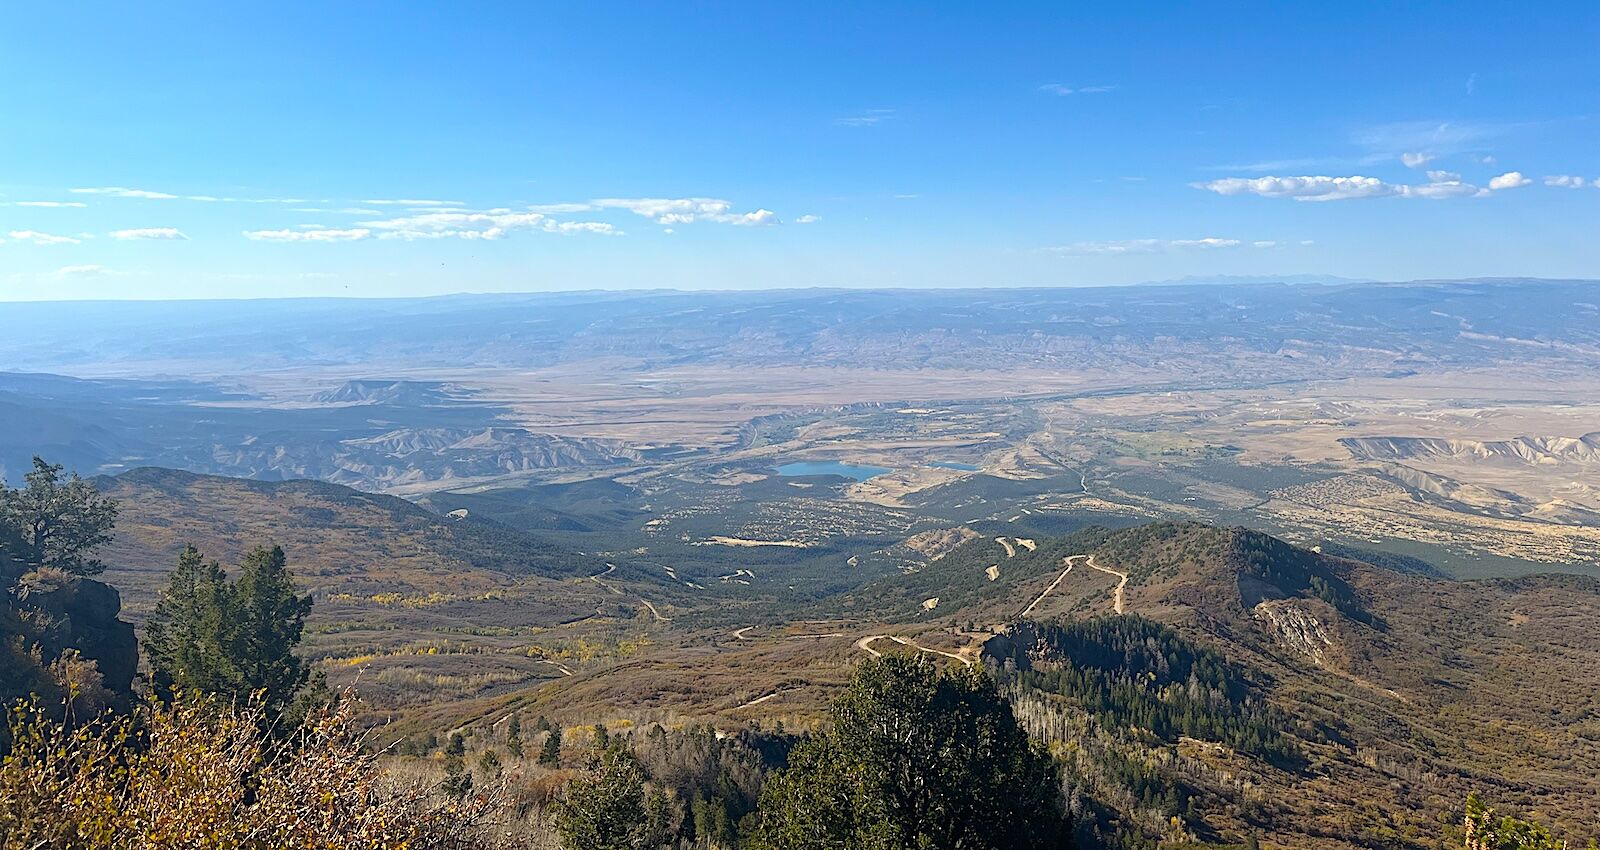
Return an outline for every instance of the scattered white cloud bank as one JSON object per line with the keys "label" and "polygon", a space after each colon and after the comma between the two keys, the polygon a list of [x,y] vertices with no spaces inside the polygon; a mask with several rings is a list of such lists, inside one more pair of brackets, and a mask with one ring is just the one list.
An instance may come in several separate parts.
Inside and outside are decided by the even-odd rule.
{"label": "scattered white cloud bank", "polygon": [[1059,96],[1069,96],[1079,94],[1107,93],[1114,90],[1118,87],[1114,85],[1072,86],[1058,83],[1049,83],[1040,86],[1039,91]]}
{"label": "scattered white cloud bank", "polygon": [[1533,182],[1518,172],[1508,172],[1491,179],[1486,189],[1465,181],[1455,172],[1434,170],[1426,172],[1430,182],[1417,184],[1387,182],[1378,178],[1362,176],[1267,176],[1256,178],[1232,177],[1192,184],[1196,188],[1227,196],[1252,194],[1264,197],[1289,198],[1299,201],[1328,201],[1383,197],[1412,197],[1434,199],[1483,196],[1490,193],[1525,186]]}
{"label": "scattered white cloud bank", "polygon": [[57,235],[31,230],[15,230],[8,233],[11,238],[19,241],[30,242],[37,245],[80,244],[81,239],[69,236]]}
{"label": "scattered white cloud bank", "polygon": [[[498,240],[519,231],[565,234],[584,233],[619,236],[625,232],[610,222],[590,220],[566,220],[564,214],[622,211],[650,219],[654,223],[668,227],[703,222],[743,226],[771,226],[783,223],[774,211],[763,208],[747,211],[737,210],[732,202],[717,198],[693,197],[689,198],[603,198],[580,202],[533,205],[521,209],[503,208],[473,210],[450,206],[409,206],[418,204],[455,203],[407,199],[362,201],[370,205],[409,205],[402,215],[358,221],[350,228],[333,228],[309,223],[286,229],[245,231],[245,237],[259,241],[294,242],[358,241],[371,238],[395,240],[464,239]],[[374,210],[350,209],[328,210],[316,208],[306,211],[381,214]],[[821,218],[807,215],[801,223],[813,223]]]}
{"label": "scattered white cloud bank", "polygon": [[662,198],[636,198],[630,199],[608,198],[589,201],[588,210],[622,209],[651,219],[660,224],[684,224],[702,221],[748,226],[774,225],[780,222],[775,212],[763,208],[748,212],[735,212],[732,203],[722,199],[704,198],[666,199]]}
{"label": "scattered white cloud bank", "polygon": [[380,220],[358,222],[362,228],[376,232],[377,238],[408,240],[451,238],[493,240],[503,238],[515,231],[537,231],[565,234],[586,232],[607,235],[621,235],[621,231],[609,223],[588,221],[576,222],[556,220],[541,212],[517,212],[506,208],[484,211],[431,212]]}
{"label": "scattered white cloud bank", "polygon": [[87,204],[80,202],[48,201],[18,201],[8,204],[13,206],[43,208],[85,208]]}
{"label": "scattered white cloud bank", "polygon": [[126,241],[133,240],[188,240],[187,235],[175,227],[150,227],[148,228],[136,228],[119,230],[111,232],[110,236],[114,239]]}
{"label": "scattered white cloud bank", "polygon": [[1496,191],[1523,187],[1531,184],[1533,181],[1517,171],[1511,171],[1492,178],[1489,182],[1489,188]]}
{"label": "scattered white cloud bank", "polygon": [[1544,185],[1548,186],[1566,188],[1583,188],[1592,186],[1600,189],[1600,177],[1592,181],[1584,177],[1571,175],[1556,175],[1543,178]]}
{"label": "scattered white cloud bank", "polygon": [[1432,154],[1420,152],[1409,152],[1402,153],[1400,158],[1403,164],[1410,168],[1420,168],[1433,161],[1436,157]]}
{"label": "scattered white cloud bank", "polygon": [[1172,251],[1238,248],[1247,244],[1255,248],[1276,248],[1280,243],[1270,240],[1260,240],[1247,243],[1243,240],[1217,237],[1205,237],[1196,239],[1144,239],[1076,242],[1071,244],[1046,248],[1048,252],[1074,256],[1101,255],[1152,254]]}
{"label": "scattered white cloud bank", "polygon": [[821,221],[821,216],[810,214],[806,214],[798,217],[794,220],[798,224],[811,224]]}
{"label": "scattered white cloud bank", "polygon": [[96,264],[67,265],[58,269],[52,274],[61,278],[69,277],[97,276],[111,274],[110,270],[101,265]]}
{"label": "scattered white cloud bank", "polygon": [[269,230],[244,231],[244,237],[255,241],[278,242],[344,242],[366,239],[371,235],[371,231],[363,227],[353,229]]}
{"label": "scattered white cloud bank", "polygon": [[853,115],[835,119],[834,123],[841,126],[854,127],[866,127],[875,126],[894,118],[896,113],[895,109],[869,109]]}

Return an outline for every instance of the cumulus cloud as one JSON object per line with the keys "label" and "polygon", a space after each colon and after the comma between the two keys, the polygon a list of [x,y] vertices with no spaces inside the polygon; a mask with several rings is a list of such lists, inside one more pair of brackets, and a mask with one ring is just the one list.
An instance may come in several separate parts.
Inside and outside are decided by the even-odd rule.
{"label": "cumulus cloud", "polygon": [[1436,159],[1432,154],[1420,152],[1409,152],[1402,153],[1400,158],[1403,164],[1410,168],[1421,168]]}
{"label": "cumulus cloud", "polygon": [[188,240],[187,235],[175,227],[147,227],[118,230],[110,233],[112,238],[125,241],[134,240]]}
{"label": "cumulus cloud", "polygon": [[1253,194],[1265,197],[1284,197],[1308,201],[1320,201],[1389,196],[1402,193],[1404,187],[1387,183],[1376,178],[1360,176],[1341,177],[1321,176],[1266,176],[1257,178],[1231,177],[1195,184],[1199,188],[1223,195]]}
{"label": "cumulus cloud", "polygon": [[1510,171],[1495,177],[1488,182],[1489,189],[1497,191],[1523,187],[1534,182],[1517,171]]}
{"label": "cumulus cloud", "polygon": [[[1048,252],[1066,255],[1107,255],[1152,254],[1172,251],[1235,248],[1245,244],[1242,240],[1216,237],[1205,237],[1196,239],[1142,239],[1099,241],[1085,241],[1047,248]],[[1257,241],[1249,243],[1254,247],[1262,248],[1273,247],[1278,243],[1270,241]]]}
{"label": "cumulus cloud", "polygon": [[[1567,188],[1582,188],[1592,185],[1590,181],[1583,177],[1571,175],[1546,176],[1542,182],[1547,186]],[[1600,180],[1595,180],[1593,185],[1600,187]]]}
{"label": "cumulus cloud", "polygon": [[749,226],[771,225],[781,223],[775,212],[765,209],[759,209],[749,212],[735,212],[733,203],[720,199],[695,197],[675,199],[661,198],[607,198],[590,201],[584,208],[591,210],[622,209],[651,219],[660,224],[684,224],[702,221]]}
{"label": "cumulus cloud", "polygon": [[364,228],[347,229],[269,230],[244,231],[243,235],[249,240],[270,242],[346,242],[366,239],[371,236],[371,231]]}
{"label": "cumulus cloud", "polygon": [[11,238],[19,241],[30,242],[37,245],[75,244],[80,244],[81,240],[70,236],[57,235],[31,230],[15,230],[8,233]]}
{"label": "cumulus cloud", "polygon": [[1484,196],[1493,191],[1521,187],[1533,182],[1518,172],[1508,172],[1492,179],[1485,188],[1466,181],[1457,173],[1439,170],[1427,171],[1428,182],[1415,184],[1387,182],[1378,178],[1362,176],[1270,176],[1255,178],[1233,177],[1193,184],[1197,188],[1227,196],[1247,194],[1277,198],[1289,198],[1299,201],[1329,201],[1384,197],[1403,197],[1437,199]]}
{"label": "cumulus cloud", "polygon": [[798,224],[809,224],[821,221],[821,216],[810,214],[806,214],[798,217],[794,220]]}
{"label": "cumulus cloud", "polygon": [[361,226],[377,232],[378,238],[387,239],[416,240],[449,238],[493,240],[503,238],[515,231],[538,231],[561,234],[590,233],[605,235],[622,235],[622,231],[607,222],[583,221],[558,221],[541,212],[519,211],[501,208],[484,211],[466,211],[430,212],[387,219],[360,222]]}
{"label": "cumulus cloud", "polygon": [[[416,204],[455,203],[406,199],[367,199],[365,205],[408,205],[402,214],[350,208],[333,210],[311,208],[316,211],[365,214],[375,217],[355,222],[354,228],[340,229],[308,224],[286,229],[246,231],[246,237],[260,241],[353,241],[370,238],[407,241],[441,239],[498,240],[518,231],[570,234],[625,235],[616,225],[606,221],[567,219],[565,214],[628,212],[667,227],[702,222],[747,226],[769,226],[783,223],[772,209],[738,210],[732,202],[718,198],[693,197],[685,198],[602,198],[579,202],[531,205],[516,209],[507,207],[477,210],[451,206],[411,206]],[[809,216],[805,224],[820,220],[815,216]]]}

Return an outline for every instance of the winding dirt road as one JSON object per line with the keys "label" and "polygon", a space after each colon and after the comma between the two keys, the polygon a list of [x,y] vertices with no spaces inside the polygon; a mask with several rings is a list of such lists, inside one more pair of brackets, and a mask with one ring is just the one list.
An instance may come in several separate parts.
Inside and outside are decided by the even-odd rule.
{"label": "winding dirt road", "polygon": [[1025,617],[1051,593],[1072,570],[1077,560],[1091,557],[1086,555],[1072,555],[1064,559],[1065,568],[1061,574],[1036,598],[1018,615],[1019,619]]}
{"label": "winding dirt road", "polygon": [[1127,573],[1101,566],[1096,563],[1092,555],[1087,560],[1088,566],[1098,571],[1119,577],[1120,580],[1114,591],[1114,599],[1113,604],[1114,612],[1120,615],[1125,613],[1124,594],[1125,587],[1129,581],[1129,577]]}
{"label": "winding dirt road", "polygon": [[945,651],[922,646],[907,638],[895,635],[878,634],[866,636],[857,641],[855,646],[875,658],[882,657],[883,653],[872,648],[871,644],[878,640],[887,639],[904,646],[926,653],[946,657],[960,662],[971,667],[976,661],[964,654]]}

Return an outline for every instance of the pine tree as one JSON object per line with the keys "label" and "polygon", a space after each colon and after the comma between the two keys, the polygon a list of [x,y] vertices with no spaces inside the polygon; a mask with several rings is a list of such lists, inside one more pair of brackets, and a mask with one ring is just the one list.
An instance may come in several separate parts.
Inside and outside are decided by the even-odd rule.
{"label": "pine tree", "polygon": [[233,590],[217,562],[207,563],[196,548],[188,545],[181,553],[166,590],[147,623],[144,649],[155,686],[163,693],[178,691],[236,697],[246,695],[245,677],[234,657],[232,630],[236,624]]}
{"label": "pine tree", "polygon": [[537,761],[539,765],[550,768],[557,768],[561,764],[562,730],[558,727],[552,725],[541,748]]}
{"label": "pine tree", "polygon": [[272,719],[284,715],[308,681],[311,669],[294,653],[313,602],[311,596],[297,596],[281,548],[258,547],[247,555],[237,580],[230,583],[219,564],[206,562],[192,546],[184,550],[148,626],[145,647],[155,684],[163,691],[195,692],[238,702],[259,696]]}
{"label": "pine tree", "polygon": [[942,673],[921,659],[889,656],[862,663],[846,692],[834,702],[832,729],[793,750],[788,768],[769,781],[761,799],[761,818],[754,845],[761,850],[808,850],[841,847],[869,850],[914,847],[926,850],[1070,847],[1070,829],[1060,796],[1058,771],[1050,756],[1029,741],[1005,699],[986,675],[967,668]]}
{"label": "pine tree", "polygon": [[502,774],[502,764],[496,752],[492,749],[483,750],[479,760],[479,769],[487,780],[497,779]]}
{"label": "pine tree", "polygon": [[523,757],[523,742],[521,736],[522,727],[519,715],[513,713],[508,721],[506,746],[509,753],[518,758]]}
{"label": "pine tree", "polygon": [[237,617],[234,656],[251,688],[263,692],[269,710],[280,711],[289,704],[308,678],[310,669],[293,651],[303,635],[304,622],[312,607],[312,596],[296,596],[292,575],[287,568],[285,554],[279,546],[254,548],[244,559],[234,590]]}
{"label": "pine tree", "polygon": [[669,804],[664,792],[646,793],[644,771],[634,756],[620,743],[593,748],[586,757],[580,774],[567,785],[555,811],[556,830],[569,850],[631,850],[635,848],[659,846],[666,838]]}
{"label": "pine tree", "polygon": [[473,785],[472,777],[466,769],[464,760],[460,754],[451,754],[446,756],[444,763],[445,778],[440,784],[440,791],[453,800],[462,800],[471,792]]}
{"label": "pine tree", "polygon": [[63,466],[49,464],[39,457],[33,457],[33,470],[25,475],[25,486],[19,489],[0,488],[0,524],[8,528],[8,562],[0,565],[0,574],[19,575],[30,570],[52,568],[78,575],[92,575],[103,571],[105,565],[92,555],[93,550],[110,541],[117,514],[117,502],[99,494],[93,486],[75,474],[63,480]]}

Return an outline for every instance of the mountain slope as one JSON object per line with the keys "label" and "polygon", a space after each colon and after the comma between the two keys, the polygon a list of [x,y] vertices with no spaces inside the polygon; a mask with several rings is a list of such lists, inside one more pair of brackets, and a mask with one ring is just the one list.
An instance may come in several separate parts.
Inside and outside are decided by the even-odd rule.
{"label": "mountain slope", "polygon": [[543,539],[472,518],[440,515],[398,498],[311,481],[261,482],[147,467],[93,483],[122,506],[113,542],[105,548],[106,580],[122,591],[129,618],[139,623],[150,611],[182,546],[192,544],[227,567],[253,545],[282,545],[299,584],[315,596],[304,653],[323,663],[336,684],[359,680],[362,694],[378,708],[437,705],[514,689],[613,657],[627,641],[627,624],[650,615],[646,601],[668,608],[666,592],[625,568],[597,581],[610,567],[603,559],[570,551]]}
{"label": "mountain slope", "polygon": [[[1545,811],[1573,828],[1596,816],[1600,749],[1600,582],[1567,574],[1472,582],[1446,581],[1318,554],[1245,529],[1222,529],[1189,523],[1158,523],[1106,534],[1092,546],[1097,565],[1128,575],[1125,608],[1175,628],[1194,647],[1156,660],[1150,674],[1158,704],[1185,698],[1192,728],[1234,729],[1262,718],[1261,709],[1229,708],[1227,702],[1194,702],[1195,682],[1160,685],[1156,674],[1185,653],[1219,652],[1237,672],[1229,676],[1256,684],[1305,760],[1295,768],[1250,755],[1240,739],[1152,737],[1156,729],[1108,725],[1108,702],[1031,691],[1021,695],[1040,730],[1075,728],[1099,759],[1087,773],[1126,824],[1139,824],[1147,835],[1166,835],[1163,817],[1179,813],[1196,835],[1238,839],[1252,830],[1294,847],[1431,846],[1435,820],[1473,790]],[[990,652],[998,659],[1020,656],[1048,666],[1072,663],[1072,641],[1042,637],[1052,628],[1025,623],[1010,627]],[[1104,582],[1082,590],[1107,612]],[[1149,767],[1140,779],[1117,767],[1130,759]],[[1221,712],[1212,725],[1193,719],[1195,710]],[[1133,642],[1124,660],[1137,664]]]}

